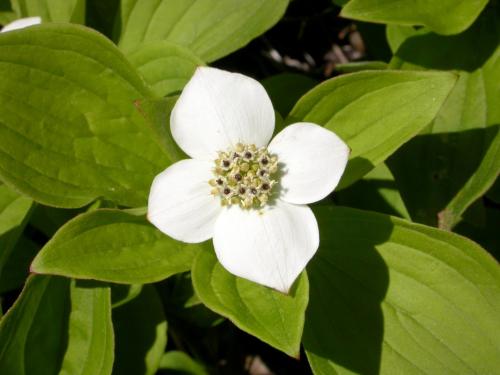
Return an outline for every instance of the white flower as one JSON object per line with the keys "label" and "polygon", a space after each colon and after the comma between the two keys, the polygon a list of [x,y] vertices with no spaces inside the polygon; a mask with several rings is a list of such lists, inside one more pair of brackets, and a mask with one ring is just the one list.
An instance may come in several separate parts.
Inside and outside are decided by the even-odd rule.
{"label": "white flower", "polygon": [[41,23],[41,18],[39,17],[29,17],[25,18],[22,18],[14,21],[6,25],[2,28],[0,32],[5,32],[20,29],[39,24]]}
{"label": "white flower", "polygon": [[151,188],[148,206],[148,219],[161,231],[177,240],[190,243],[198,243],[212,238],[217,258],[226,269],[233,274],[287,293],[297,277],[319,247],[319,232],[314,214],[306,204],[321,200],[331,193],[338,183],[348,160],[349,148],[338,136],[323,127],[305,122],[293,124],[285,128],[270,141],[274,130],[275,116],[271,101],[261,84],[248,76],[200,66],[184,89],[171,114],[171,130],[173,137],[182,150],[192,158],[174,163],[155,178]]}

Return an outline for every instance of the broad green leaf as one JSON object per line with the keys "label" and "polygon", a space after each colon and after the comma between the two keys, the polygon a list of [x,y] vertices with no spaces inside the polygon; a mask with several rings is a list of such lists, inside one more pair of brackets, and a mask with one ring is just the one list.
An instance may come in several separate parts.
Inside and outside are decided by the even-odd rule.
{"label": "broad green leaf", "polygon": [[485,158],[487,150],[492,148],[500,123],[500,108],[497,104],[500,97],[500,50],[499,46],[500,32],[496,16],[485,12],[470,29],[461,34],[449,37],[440,36],[424,29],[411,33],[407,30],[399,33],[402,40],[391,65],[403,69],[452,69],[460,74],[458,81],[429,128],[406,144],[387,161],[400,187],[401,193],[413,220],[431,225],[438,225],[438,213],[443,210],[457,194],[463,196],[461,212],[477,198],[477,191],[486,191],[494,181],[494,176],[498,175],[493,166],[490,172],[494,175],[477,180],[473,183],[483,182],[481,186],[469,191],[473,194],[460,192],[466,183],[476,172]]}
{"label": "broad green leaf", "polygon": [[40,245],[39,245],[27,237],[23,235],[18,240],[10,255],[7,259],[0,274],[0,295],[8,291],[19,289],[23,286],[29,274],[30,265],[40,248]]}
{"label": "broad green leaf", "polygon": [[273,104],[275,110],[279,112],[282,116],[286,116],[293,107],[296,101],[300,99],[301,96],[318,84],[316,80],[304,75],[293,73],[282,73],[267,78],[261,81],[262,84],[266,90]]}
{"label": "broad green leaf", "polygon": [[11,190],[6,186],[0,183],[0,278],[3,276],[4,268],[9,259],[18,239],[22,232],[29,216],[33,203],[31,199],[19,195]]}
{"label": "broad green leaf", "polygon": [[199,252],[193,265],[192,273],[193,285],[197,295],[206,306],[229,319],[241,329],[255,336],[261,340],[291,356],[298,357],[304,321],[304,316],[308,301],[308,285],[307,276],[304,272],[295,284],[290,295],[286,295],[274,290],[235,276],[226,271],[217,260],[214,253],[207,248]]}
{"label": "broad green leaf", "polygon": [[164,41],[157,41],[142,45],[134,52],[129,55],[129,59],[143,77],[147,84],[151,87],[155,94],[161,97],[180,91],[189,80],[198,66],[204,65],[203,61],[186,48],[181,46]]}
{"label": "broad green leaf", "polygon": [[30,277],[20,297],[0,322],[0,373],[12,375],[24,375],[39,374],[54,375],[58,374],[65,375],[79,374],[84,375],[110,375],[113,361],[113,336],[109,288],[90,284],[77,282],[62,278],[36,275]]}
{"label": "broad green leaf", "polygon": [[44,247],[32,263],[32,270],[37,273],[58,275],[83,279],[92,279],[129,284],[140,284],[158,281],[177,273],[189,270],[194,257],[199,249],[199,245],[186,245],[172,239],[159,231],[149,223],[144,217],[132,215],[119,210],[109,209],[100,209],[79,216],[65,224]]}
{"label": "broad green leaf", "polygon": [[493,184],[497,178],[500,172],[500,126],[496,126],[496,133],[478,168],[462,188],[453,198],[442,212],[439,213],[439,227],[443,229],[452,229],[459,221],[462,215],[471,204],[482,196]]}
{"label": "broad green leaf", "polygon": [[130,0],[121,0],[121,34],[119,45],[124,51],[131,52],[137,49],[146,42],[164,40],[183,46],[189,49],[204,61],[210,62],[222,57],[242,47],[274,25],[283,15],[288,4],[288,0],[235,0],[154,0],[150,1]]}
{"label": "broad green leaf", "polygon": [[386,165],[383,162],[371,171],[360,180],[347,188],[337,192],[334,195],[337,203],[341,205],[398,216],[409,219],[410,217],[399,192],[396,182],[392,174]]}
{"label": "broad green leaf", "polygon": [[152,178],[168,165],[168,159],[155,140],[155,136],[132,102],[152,95],[134,69],[110,41],[90,29],[70,24],[44,24],[31,28],[0,35],[0,159],[0,175],[8,185],[14,185],[16,189],[44,204],[61,207],[80,207],[100,196],[126,206],[145,206]]}
{"label": "broad green leaf", "polygon": [[162,356],[160,364],[160,368],[164,370],[169,370],[175,373],[179,373],[187,375],[209,375],[208,371],[200,364],[193,359],[185,353],[180,351],[169,351]]}
{"label": "broad green leaf", "polygon": [[321,236],[320,249],[307,268],[310,284],[310,300],[307,312],[303,343],[314,374],[493,374],[498,372],[498,359],[500,355],[500,269],[494,260],[481,248],[470,240],[451,233],[412,223],[385,215],[338,207],[321,207],[316,210]]}
{"label": "broad green leaf", "polygon": [[350,74],[331,79],[315,87],[300,99],[291,112],[286,122],[290,123],[302,121],[317,123],[333,131],[347,143],[351,149],[350,159],[340,184],[341,188],[350,185],[383,161],[433,120],[456,81],[456,75],[449,73],[387,71],[369,71]]}
{"label": "broad green leaf", "polygon": [[116,353],[113,374],[118,375],[138,374],[149,375],[155,374],[159,366],[167,341],[167,323],[164,316],[162,304],[154,287],[150,285],[145,285],[140,294],[125,304],[113,309],[113,324],[115,329]]}
{"label": "broad green leaf", "polygon": [[157,140],[158,140],[167,154],[170,161],[174,162],[179,160],[189,158],[178,146],[172,136],[170,129],[170,115],[178,98],[177,96],[166,97],[166,98],[147,100],[141,100],[134,102],[138,110],[155,132]]}
{"label": "broad green leaf", "polygon": [[85,20],[85,0],[11,0],[13,6],[20,18],[21,17],[39,16],[42,18],[42,22],[70,22],[83,24]]}
{"label": "broad green leaf", "polygon": [[424,25],[437,32],[446,35],[459,33],[467,29],[479,15],[489,1],[487,0],[414,0],[410,2],[406,0],[352,0],[342,9],[341,16],[344,17],[364,21],[372,22],[407,25]]}

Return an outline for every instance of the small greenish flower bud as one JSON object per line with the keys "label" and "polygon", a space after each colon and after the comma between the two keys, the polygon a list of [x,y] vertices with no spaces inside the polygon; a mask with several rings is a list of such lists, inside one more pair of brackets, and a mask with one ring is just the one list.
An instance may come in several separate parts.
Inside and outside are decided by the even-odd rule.
{"label": "small greenish flower bud", "polygon": [[253,208],[257,209],[266,205],[269,201],[273,193],[273,188],[277,183],[276,176],[273,175],[277,172],[278,159],[276,155],[271,155],[264,147],[258,148],[254,145],[246,145],[239,143],[233,149],[218,152],[218,157],[214,162],[215,166],[213,170],[214,178],[207,181],[212,188],[210,193],[218,197],[219,195],[222,206],[238,205],[242,208],[247,209]]}
{"label": "small greenish flower bud", "polygon": [[240,168],[242,172],[246,172],[249,171],[250,167],[248,163],[245,162],[241,164],[240,167]]}

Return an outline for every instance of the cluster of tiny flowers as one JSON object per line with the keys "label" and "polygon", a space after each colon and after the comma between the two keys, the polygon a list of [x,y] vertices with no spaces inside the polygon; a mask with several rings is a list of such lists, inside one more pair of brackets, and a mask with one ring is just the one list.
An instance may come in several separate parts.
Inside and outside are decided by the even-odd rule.
{"label": "cluster of tiny flowers", "polygon": [[274,155],[270,155],[265,147],[258,148],[254,145],[245,145],[238,143],[234,149],[218,153],[219,158],[215,160],[215,167],[213,171],[215,178],[210,180],[209,183],[212,187],[212,194],[220,197],[222,206],[227,206],[236,204],[243,208],[256,208],[264,206],[269,200],[272,194],[273,187],[277,184],[275,177],[278,167],[278,158]]}

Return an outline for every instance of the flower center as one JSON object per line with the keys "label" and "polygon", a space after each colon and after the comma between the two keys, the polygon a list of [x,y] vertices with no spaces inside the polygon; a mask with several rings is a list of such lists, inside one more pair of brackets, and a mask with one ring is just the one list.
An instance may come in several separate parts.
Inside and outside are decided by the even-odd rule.
{"label": "flower center", "polygon": [[259,148],[252,144],[248,145],[238,143],[234,149],[218,152],[218,159],[215,160],[215,166],[213,170],[214,178],[208,182],[212,187],[212,194],[220,197],[222,206],[228,206],[236,204],[245,209],[262,207],[268,202],[273,192],[273,188],[277,183],[278,159],[276,155],[271,155],[265,147]]}

